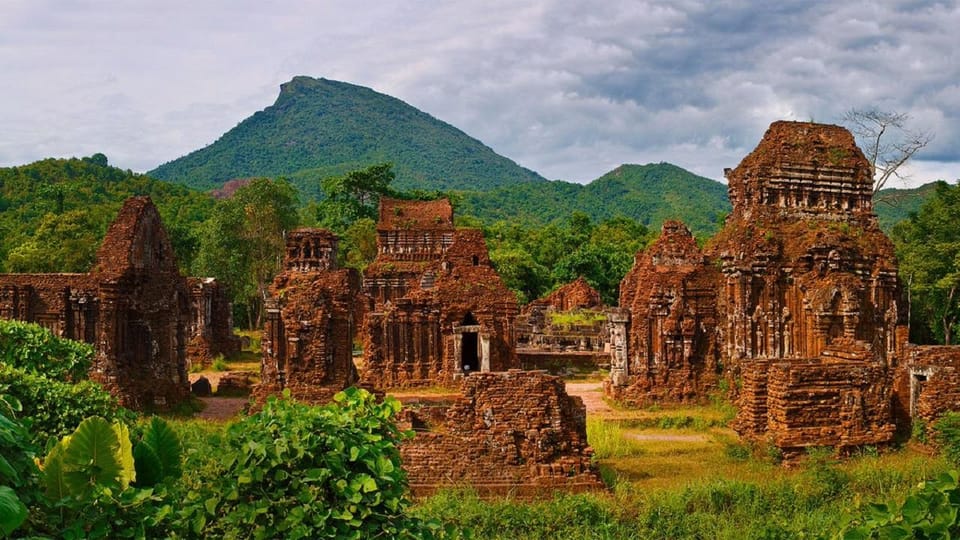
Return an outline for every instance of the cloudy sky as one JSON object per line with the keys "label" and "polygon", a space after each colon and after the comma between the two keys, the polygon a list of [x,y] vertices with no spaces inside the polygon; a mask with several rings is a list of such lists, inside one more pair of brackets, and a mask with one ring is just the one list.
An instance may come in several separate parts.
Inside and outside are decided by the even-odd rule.
{"label": "cloudy sky", "polygon": [[914,162],[912,184],[960,177],[960,8],[956,1],[860,1],[763,0],[591,1],[566,0],[398,1],[166,0],[159,2],[120,0],[0,0],[0,167],[49,158],[105,153],[114,165],[142,172],[206,145],[251,114],[272,104],[282,83],[300,74],[356,83],[399,98],[459,128],[504,155],[552,179],[586,182],[623,163],[671,162],[716,180],[755,146],[769,122],[780,119],[838,122],[847,109],[871,107],[909,113],[913,127],[934,133],[934,140]]}

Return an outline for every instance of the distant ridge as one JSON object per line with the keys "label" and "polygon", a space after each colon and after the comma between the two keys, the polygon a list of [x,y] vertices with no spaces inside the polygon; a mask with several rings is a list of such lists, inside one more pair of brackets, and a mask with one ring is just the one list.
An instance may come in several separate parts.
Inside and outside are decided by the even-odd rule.
{"label": "distant ridge", "polygon": [[284,84],[275,103],[241,122],[210,145],[162,165],[147,173],[151,176],[205,190],[221,187],[227,180],[259,176],[288,176],[308,197],[318,194],[318,180],[381,162],[392,162],[397,176],[395,188],[435,190],[464,189],[483,191],[514,184],[545,182],[543,177],[500,155],[460,130],[392,97],[367,88],[343,82],[299,76]]}
{"label": "distant ridge", "polygon": [[680,167],[667,163],[641,165],[624,164],[585,185],[556,181],[533,185],[514,185],[483,193],[465,193],[458,213],[476,216],[484,221],[494,221],[499,219],[528,221],[533,224],[565,219],[574,211],[584,211],[595,221],[621,216],[632,218],[657,231],[665,219],[681,219],[697,236],[704,237],[714,234],[719,228],[723,218],[731,209],[725,184],[694,174]]}

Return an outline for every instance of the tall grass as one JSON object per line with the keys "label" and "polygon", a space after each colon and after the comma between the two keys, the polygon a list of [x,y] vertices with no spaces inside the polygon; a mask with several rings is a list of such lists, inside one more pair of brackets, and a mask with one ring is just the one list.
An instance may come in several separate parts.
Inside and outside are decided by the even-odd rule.
{"label": "tall grass", "polygon": [[609,422],[593,418],[587,418],[587,439],[594,452],[595,459],[603,459],[623,457],[633,457],[644,453],[643,445],[629,437],[619,422]]}

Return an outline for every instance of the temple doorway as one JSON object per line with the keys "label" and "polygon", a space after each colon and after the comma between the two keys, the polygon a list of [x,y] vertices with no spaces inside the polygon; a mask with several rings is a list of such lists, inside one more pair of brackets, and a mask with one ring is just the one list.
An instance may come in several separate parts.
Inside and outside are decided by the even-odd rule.
{"label": "temple doorway", "polygon": [[[465,375],[480,370],[480,363],[478,331],[465,331],[461,333],[461,344],[460,348],[461,356],[461,367]],[[478,323],[472,313],[468,312],[464,318],[461,326],[470,327],[471,330],[478,327]]]}

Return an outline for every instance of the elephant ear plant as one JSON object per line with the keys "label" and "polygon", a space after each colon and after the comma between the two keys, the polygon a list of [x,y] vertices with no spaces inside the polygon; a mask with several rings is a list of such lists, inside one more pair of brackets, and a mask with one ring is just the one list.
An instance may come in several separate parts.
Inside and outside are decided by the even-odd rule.
{"label": "elephant ear plant", "polygon": [[127,426],[119,422],[111,423],[99,417],[91,417],[84,420],[71,435],[64,437],[51,448],[41,465],[41,481],[53,510],[47,524],[54,529],[46,532],[67,538],[108,538],[143,537],[151,527],[155,527],[171,509],[163,503],[162,494],[154,494],[154,488],[166,478],[180,476],[181,447],[176,435],[162,419],[155,418],[147,425],[141,440],[133,445]]}

